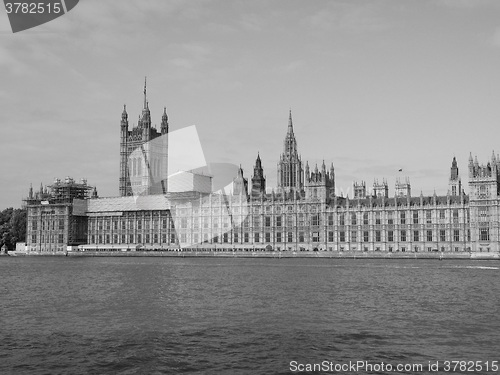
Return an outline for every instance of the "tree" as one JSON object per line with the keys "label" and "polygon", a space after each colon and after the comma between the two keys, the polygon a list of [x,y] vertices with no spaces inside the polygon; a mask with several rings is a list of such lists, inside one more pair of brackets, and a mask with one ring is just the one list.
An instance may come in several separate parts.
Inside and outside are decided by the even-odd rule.
{"label": "tree", "polygon": [[11,225],[11,243],[15,246],[15,242],[24,242],[26,239],[26,232],[27,214],[26,209],[17,209],[13,211],[10,223]]}
{"label": "tree", "polygon": [[0,248],[5,244],[9,250],[15,249],[16,242],[21,242],[25,241],[26,237],[26,209],[19,209],[7,208],[0,212]]}

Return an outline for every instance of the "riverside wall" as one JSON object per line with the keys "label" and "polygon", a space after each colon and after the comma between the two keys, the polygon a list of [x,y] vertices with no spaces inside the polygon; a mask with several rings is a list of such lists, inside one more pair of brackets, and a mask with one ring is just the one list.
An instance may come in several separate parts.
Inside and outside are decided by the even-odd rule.
{"label": "riverside wall", "polygon": [[8,254],[14,256],[57,256],[80,257],[206,257],[229,258],[326,258],[349,259],[429,259],[446,260],[457,259],[500,260],[500,255],[497,253],[474,253],[462,252],[458,253],[442,252],[363,252],[345,251],[341,252],[333,251],[302,251],[298,252],[290,251],[284,251],[280,252],[274,251],[91,251],[87,250],[85,251],[57,252],[52,253],[48,252],[41,253],[33,252],[27,253],[13,251]]}

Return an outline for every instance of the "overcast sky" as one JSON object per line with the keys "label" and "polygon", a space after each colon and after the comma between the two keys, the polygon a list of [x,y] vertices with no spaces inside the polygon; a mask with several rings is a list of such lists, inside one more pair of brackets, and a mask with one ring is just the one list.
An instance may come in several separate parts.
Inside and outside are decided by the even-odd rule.
{"label": "overcast sky", "polygon": [[127,104],[130,121],[135,123],[141,111],[144,76],[148,76],[148,96],[153,122],[159,126],[164,105],[168,110],[171,131],[196,124],[207,162],[241,164],[249,179],[259,151],[269,187],[276,186],[276,166],[287,130],[288,110],[292,109],[296,138],[303,162],[335,164],[337,189],[351,195],[352,182],[364,180],[370,187],[375,179],[387,179],[392,197],[396,176],[410,177],[413,194],[446,194],[452,158],[456,155],[464,184],[467,180],[467,160],[471,151],[484,164],[500,147],[500,2],[493,0],[344,1],[268,0],[264,1],[214,0],[83,0],[64,17],[26,31],[12,34],[5,11],[0,13],[0,208],[20,206],[32,182],[34,187],[51,183],[55,177],[87,178],[90,184],[97,186],[100,196],[118,196],[119,134],[122,105]]}

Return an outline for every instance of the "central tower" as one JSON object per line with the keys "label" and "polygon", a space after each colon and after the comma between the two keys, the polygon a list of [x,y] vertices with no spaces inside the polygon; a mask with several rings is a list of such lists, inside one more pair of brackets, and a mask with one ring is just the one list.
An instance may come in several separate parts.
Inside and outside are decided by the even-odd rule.
{"label": "central tower", "polygon": [[144,83],[144,100],[142,114],[140,115],[136,126],[129,130],[128,114],[125,105],[122,113],[120,129],[120,167],[119,190],[121,196],[159,194],[163,194],[167,192],[168,163],[168,134],[169,130],[168,119],[165,107],[164,109],[161,121],[161,127],[159,131],[152,125],[149,105],[147,100],[146,81]]}
{"label": "central tower", "polygon": [[278,191],[283,192],[302,191],[304,182],[302,163],[301,159],[297,151],[297,144],[293,130],[293,126],[291,110],[290,109],[287,133],[284,142],[284,149],[277,167],[278,173],[277,179],[278,183]]}

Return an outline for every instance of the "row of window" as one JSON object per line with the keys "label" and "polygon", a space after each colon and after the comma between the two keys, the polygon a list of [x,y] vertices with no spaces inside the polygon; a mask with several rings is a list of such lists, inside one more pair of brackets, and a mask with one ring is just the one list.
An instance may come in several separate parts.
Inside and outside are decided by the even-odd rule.
{"label": "row of window", "polygon": [[[408,241],[410,234],[414,242],[419,242],[423,240],[427,242],[432,242],[436,241],[445,242],[452,239],[455,242],[463,241],[465,239],[461,237],[461,230],[455,229],[447,239],[446,230],[439,230],[438,234],[431,230],[427,230],[422,233],[417,230],[412,231],[402,230],[399,231],[399,241],[404,242]],[[362,238],[358,237],[358,231],[353,231],[349,232],[343,231],[339,231],[339,242],[370,242],[370,240],[377,242],[387,241],[388,242],[393,242],[397,241],[397,232],[390,230],[386,234],[379,230],[377,230],[372,233],[368,231],[362,231]],[[334,232],[330,231],[328,235],[328,242],[334,242]],[[470,241],[470,229],[467,232],[467,241]],[[348,234],[351,237],[347,238]]]}
{"label": "row of window", "polygon": [[166,234],[161,234],[161,236],[158,234],[131,234],[127,235],[123,234],[122,235],[114,234],[98,234],[100,235],[91,234],[89,242],[91,244],[100,244],[104,243],[109,244],[111,243],[116,244],[123,244],[148,243],[176,243],[176,237],[174,233],[169,236]]}
{"label": "row of window", "polygon": [[[403,225],[411,222],[414,224],[419,224],[420,218],[419,211],[412,211],[411,218],[407,218],[407,214],[406,211],[399,211],[397,216],[393,211],[386,211],[386,221],[381,219],[383,218],[382,212],[374,212],[372,220],[376,225],[379,224],[386,223],[390,225],[395,224],[398,222]],[[357,213],[353,212],[348,216],[351,225],[357,225],[358,221],[362,222],[365,225],[370,224],[370,216],[368,212],[363,213],[361,218]],[[435,215],[432,215],[433,211],[429,210],[424,211],[426,215],[421,219],[426,223],[433,223],[433,216],[438,218],[440,220],[446,220],[446,210],[437,210]],[[339,225],[346,225],[347,219],[347,213],[340,213],[338,216]],[[453,222],[457,223],[459,219],[459,209],[454,209],[451,214]],[[333,221],[334,217],[331,213],[328,217],[329,225],[334,225]],[[469,221],[469,214],[467,210],[467,221]]]}
{"label": "row of window", "polygon": [[170,228],[174,229],[174,223],[166,218],[161,220],[155,219],[151,222],[150,220],[141,220],[143,219],[133,220],[132,219],[117,221],[119,220],[110,220],[108,219],[95,221],[94,219],[89,222],[89,230],[93,231],[98,230],[110,230],[112,226],[113,230],[121,229],[122,230],[131,230],[135,229],[139,230],[146,229],[159,229],[161,224],[161,229],[167,229],[170,222]]}
{"label": "row of window", "polygon": [[[423,233],[419,231],[410,231],[402,230],[397,233],[393,231],[381,232],[383,231],[365,231],[358,233],[358,231],[347,232],[343,231],[338,231],[338,241],[342,243],[349,242],[396,242],[419,241],[434,242],[436,241],[443,242],[451,241],[456,242],[464,241],[463,234],[460,230],[454,230],[447,235],[446,230],[440,230],[436,234],[433,230],[428,230]],[[176,243],[176,233],[166,234],[146,234],[91,234],[89,243]],[[250,242],[251,233],[245,232],[241,234],[237,232],[225,233],[219,236],[212,237],[207,233],[202,234],[196,233],[192,233],[192,242],[197,243],[200,241],[216,243],[220,241],[226,243],[232,241],[236,243],[242,242],[246,243]],[[276,232],[274,238],[274,242],[278,243],[285,242],[305,242],[305,232],[299,232],[296,236],[294,232]],[[267,232],[261,233],[257,232],[253,234],[253,240],[256,244],[262,241],[267,243],[272,242],[273,236],[271,232]],[[480,241],[489,241],[489,229],[480,229]],[[313,242],[320,242],[320,232],[312,232],[310,237]],[[187,233],[179,233],[179,242],[186,243],[189,237]],[[327,242],[335,242],[334,231],[329,231],[327,235]],[[470,230],[466,230],[467,241],[470,241]]]}
{"label": "row of window", "polygon": [[[419,210],[412,211],[411,216],[407,215],[406,211],[365,212],[361,214],[360,212],[342,213],[338,213],[338,221],[345,223],[349,219],[351,223],[355,225],[358,221],[368,225],[370,216],[372,216],[375,224],[382,224],[382,222],[389,224],[395,224],[398,220],[401,224],[405,224],[407,220],[412,221],[416,224],[421,220],[424,222],[431,223],[436,220],[443,220],[447,219],[458,220],[460,216],[459,213],[459,209],[454,209],[447,216],[445,208],[437,211],[429,210],[422,211],[426,214],[421,215]],[[189,210],[183,208],[177,216],[180,217],[191,217]],[[231,216],[240,212],[234,211],[230,212],[224,211],[221,216]],[[333,213],[328,213],[328,218],[330,225],[333,225],[334,215]],[[210,218],[210,212],[207,208],[207,213],[203,209],[203,214]],[[304,213],[298,211],[297,215],[299,218],[304,217]],[[193,216],[198,218],[198,210],[193,210]],[[213,215],[219,215],[219,209],[214,209]],[[314,217],[318,217],[321,215],[317,214],[318,215],[311,215],[311,219],[314,220]],[[279,214],[282,210],[275,210],[275,214]],[[466,210],[467,220],[469,217],[469,212]],[[311,213],[316,213],[316,210],[311,210]],[[295,216],[292,212],[292,217]]]}
{"label": "row of window", "polygon": [[31,230],[35,231],[39,229],[44,230],[64,230],[64,219],[53,219],[41,220],[41,224],[39,227],[38,222],[35,218],[34,220],[29,221],[29,226]]}
{"label": "row of window", "polygon": [[[450,248],[443,246],[438,249],[437,248],[429,247],[424,248],[420,246],[414,246],[413,249],[414,252],[418,252],[422,250],[427,250],[427,252],[442,251],[440,252],[448,251],[448,250],[457,252],[470,251],[470,247],[461,247],[457,246]],[[387,250],[388,252],[392,252],[396,251],[406,252],[407,250],[411,251],[411,248],[407,248],[405,245],[400,248],[396,249],[392,246],[389,246]],[[355,245],[347,248],[353,251],[358,250]],[[360,249],[365,252],[369,251],[369,247],[365,246]],[[374,251],[382,251],[381,247],[375,247]],[[341,246],[339,250],[342,251],[347,250],[344,246]],[[328,250],[333,250],[332,246]],[[488,250],[489,253],[489,247]]]}
{"label": "row of window", "polygon": [[[431,210],[426,210],[424,218],[420,218],[419,211],[413,211],[411,218],[407,218],[407,211],[386,211],[386,215],[382,215],[382,212],[372,212],[372,216],[367,212],[362,214],[353,212],[349,214],[345,213],[338,214],[338,225],[343,226],[347,224],[356,225],[360,224],[367,225],[373,224],[377,225],[386,224],[391,225],[399,223],[403,225],[410,224],[428,223],[429,224],[434,222]],[[147,217],[144,221],[142,218],[136,219],[129,218],[124,220],[112,219],[90,220],[89,223],[90,230],[108,230],[112,227],[116,230],[151,228],[157,229],[161,226],[164,230],[169,226],[174,229],[175,225],[170,219],[154,217],[152,220]],[[292,215],[263,216],[263,222],[265,227],[291,225],[297,224],[299,226],[309,225],[316,226],[321,225],[321,214],[312,214],[308,219],[307,215],[300,213],[296,216]],[[248,220],[241,220],[245,217],[241,216],[231,218],[228,214],[222,217],[211,217],[209,216],[201,217],[201,225],[207,229],[210,225],[215,228],[219,227],[219,222],[224,229],[229,227],[231,220],[243,221],[244,227],[248,227]],[[178,222],[179,228],[188,228],[189,224],[189,217],[179,217]],[[451,219],[453,223],[459,223],[459,209],[454,209],[451,214]],[[260,227],[262,216],[252,216],[253,227]],[[480,221],[486,221],[487,215],[487,206],[480,211]],[[446,219],[446,209],[436,211],[439,213],[438,218],[443,220]],[[333,214],[328,214],[327,220],[329,226],[335,225]],[[194,228],[197,229],[200,224],[200,220],[192,220]],[[467,210],[467,222],[469,222],[469,214]]]}
{"label": "row of window", "polygon": [[37,240],[40,239],[40,243],[46,243],[63,244],[64,242],[64,235],[62,234],[43,234],[38,237],[37,234],[32,234],[31,237],[31,243],[38,243]]}

